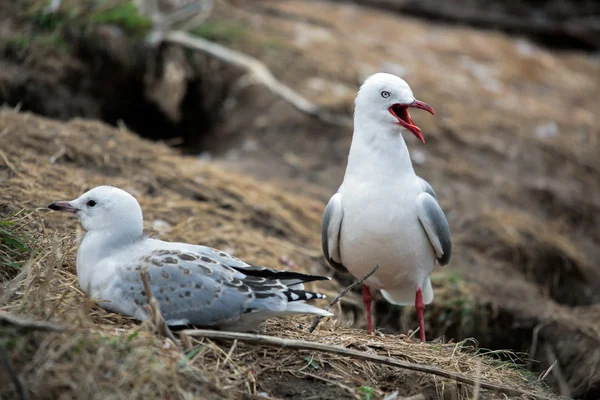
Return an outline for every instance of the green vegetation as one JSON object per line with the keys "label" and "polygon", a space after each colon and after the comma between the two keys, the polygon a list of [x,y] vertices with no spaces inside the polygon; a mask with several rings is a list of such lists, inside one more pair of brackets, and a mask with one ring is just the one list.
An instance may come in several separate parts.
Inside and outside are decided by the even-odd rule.
{"label": "green vegetation", "polygon": [[[91,27],[102,25],[111,25],[120,28],[126,36],[137,38],[141,38],[148,34],[152,26],[151,20],[145,16],[140,14],[134,2],[124,0],[102,1],[81,4],[65,1],[59,10],[52,13],[45,12],[48,1],[33,0],[33,2],[25,13],[26,18],[31,25],[31,32],[6,39],[6,43],[18,48],[23,48],[35,45],[63,50],[68,49],[68,43],[67,32],[87,30]],[[238,23],[224,21],[207,21],[190,30],[190,34],[227,45],[230,45],[248,36],[250,31],[248,26]],[[274,39],[264,44],[268,47],[278,48],[278,44]]]}
{"label": "green vegetation", "polygon": [[149,19],[139,14],[137,7],[132,3],[124,3],[108,9],[94,13],[90,16],[89,21],[96,24],[110,24],[118,26],[124,30],[128,35],[139,35],[146,34],[150,29],[152,25]]}
{"label": "green vegetation", "polygon": [[476,304],[475,300],[467,289],[465,280],[459,272],[453,271],[445,271],[432,274],[431,277],[432,284],[436,290],[446,293],[451,292],[451,296],[444,300],[445,310],[439,315],[440,322],[444,322],[451,319],[455,318],[458,312],[461,324],[466,322],[472,318]]}
{"label": "green vegetation", "polygon": [[213,22],[209,21],[201,24],[191,30],[190,29],[190,34],[210,40],[226,44],[231,44],[245,36],[249,33],[249,29],[243,25],[224,22]]}
{"label": "green vegetation", "polygon": [[371,387],[367,386],[362,386],[358,388],[358,391],[362,393],[363,395],[363,399],[366,400],[370,400],[373,398],[375,391],[376,390]]}
{"label": "green vegetation", "polygon": [[199,345],[186,352],[185,353],[184,357],[178,362],[177,366],[178,368],[182,368],[185,366],[187,366],[189,361],[197,355],[200,351],[202,349],[206,346],[202,345]]}
{"label": "green vegetation", "polygon": [[[25,212],[23,210],[16,214],[3,217],[0,221],[0,266],[19,270],[32,251],[28,243],[31,239],[25,234],[20,232],[18,224],[19,216]],[[10,271],[2,271],[6,273]]]}
{"label": "green vegetation", "polygon": [[311,367],[315,369],[319,369],[318,365],[317,365],[313,362],[313,358],[312,356],[308,356],[303,359],[311,366]]}
{"label": "green vegetation", "polygon": [[148,33],[151,28],[151,22],[147,17],[140,15],[137,8],[133,2],[126,1],[113,3],[108,5],[104,2],[97,2],[84,6],[66,4],[60,9],[52,13],[45,13],[46,2],[39,2],[35,1],[25,14],[31,25],[31,30],[29,34],[18,35],[7,40],[7,44],[20,48],[35,45],[63,50],[68,49],[67,31],[81,30],[100,25],[113,25],[118,27],[127,35],[133,37],[142,37]]}

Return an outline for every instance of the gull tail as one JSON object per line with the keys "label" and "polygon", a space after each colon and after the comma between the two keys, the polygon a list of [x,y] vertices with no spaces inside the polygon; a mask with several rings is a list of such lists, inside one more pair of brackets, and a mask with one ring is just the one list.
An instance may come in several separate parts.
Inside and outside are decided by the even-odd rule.
{"label": "gull tail", "polygon": [[333,316],[334,314],[323,309],[307,304],[303,301],[296,301],[294,302],[288,302],[287,306],[285,311],[290,313],[311,314],[319,315],[324,316]]}
{"label": "gull tail", "polygon": [[334,314],[317,307],[307,304],[306,301],[317,299],[323,299],[327,297],[324,294],[296,289],[288,289],[285,293],[288,300],[285,311],[289,313],[303,313],[314,314],[324,316],[333,316]]}

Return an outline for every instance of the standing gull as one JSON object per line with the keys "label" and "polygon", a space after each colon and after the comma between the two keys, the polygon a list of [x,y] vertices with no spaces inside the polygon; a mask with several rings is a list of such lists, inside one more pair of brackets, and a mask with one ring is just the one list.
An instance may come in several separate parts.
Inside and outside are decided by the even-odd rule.
{"label": "standing gull", "polygon": [[344,179],[338,191],[330,200],[324,213],[322,225],[322,246],[325,257],[334,268],[346,269],[358,277],[366,275],[377,263],[381,266],[363,285],[363,300],[366,306],[368,330],[372,333],[371,300],[370,288],[379,289],[389,303],[401,305],[415,304],[418,316],[421,342],[425,341],[423,310],[433,299],[433,292],[429,276],[437,262],[441,266],[448,264],[451,254],[451,235],[446,218],[437,201],[435,192],[427,182],[415,174],[402,132],[409,131],[424,143],[420,129],[414,124],[408,111],[408,107],[419,108],[434,114],[430,106],[414,98],[412,91],[405,81],[391,74],[378,73],[366,79],[355,98],[354,132]]}
{"label": "standing gull", "polygon": [[77,274],[80,286],[105,309],[144,320],[148,317],[145,308],[147,301],[140,272],[146,271],[150,287],[168,325],[181,325],[216,326],[233,330],[248,330],[268,318],[289,314],[304,313],[331,316],[329,312],[307,304],[306,300],[325,298],[322,294],[305,291],[303,283],[330,278],[252,266],[224,252],[208,247],[183,243],[167,242],[143,236],[143,213],[136,199],[127,192],[112,186],[98,186],[72,201],[59,201],[48,205],[50,209],[77,214],[87,232],[80,245],[77,256]]}

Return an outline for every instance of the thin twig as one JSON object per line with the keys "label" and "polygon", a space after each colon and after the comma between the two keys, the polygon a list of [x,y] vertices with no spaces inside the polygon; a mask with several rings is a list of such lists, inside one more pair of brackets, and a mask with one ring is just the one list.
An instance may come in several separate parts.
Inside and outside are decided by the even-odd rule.
{"label": "thin twig", "polygon": [[179,28],[185,31],[196,27],[208,18],[214,8],[214,0],[202,0],[180,7],[164,17],[164,23],[166,27],[170,27],[184,20],[189,19]]}
{"label": "thin twig", "polygon": [[532,332],[532,340],[531,349],[529,353],[528,369],[531,371],[533,367],[533,363],[535,359],[537,350],[539,335],[540,330],[547,326],[547,323],[539,323],[539,324],[535,326]]}
{"label": "thin twig", "polygon": [[[378,270],[380,266],[378,263],[373,269],[360,279],[344,289],[333,299],[325,309],[327,312],[336,304],[351,290],[358,285],[361,284]],[[309,332],[312,333],[316,328],[320,322],[325,316],[316,316],[313,320],[312,324],[309,328]]]}
{"label": "thin twig", "polygon": [[[153,295],[148,278],[148,274],[146,270],[142,270],[140,274],[148,302],[148,307],[149,316],[154,323],[155,328],[166,337],[173,342],[174,345],[181,349],[171,330],[169,328],[160,311],[159,305],[156,299]],[[223,391],[214,384],[210,382],[203,376],[196,372],[196,376],[213,392],[221,398],[225,397]],[[186,338],[181,340],[185,347],[186,342],[191,345],[189,338],[184,332],[181,332],[179,337]]]}
{"label": "thin twig", "polygon": [[227,63],[235,65],[244,68],[254,81],[267,87],[271,92],[285,100],[298,110],[310,116],[322,121],[332,124],[347,127],[351,126],[351,118],[344,115],[333,114],[323,109],[310,101],[288,86],[278,80],[264,64],[255,58],[199,37],[195,37],[183,31],[169,31],[164,34],[163,41],[170,42],[204,52],[213,56]]}
{"label": "thin twig", "polygon": [[545,380],[547,376],[553,369],[557,364],[558,360],[554,360],[554,361],[550,367],[546,369],[546,371],[536,380],[539,382],[541,382]]}
{"label": "thin twig", "polygon": [[[217,339],[234,340],[261,345],[279,347],[285,347],[294,349],[320,351],[320,352],[336,354],[383,364],[418,372],[431,374],[466,384],[475,385],[477,381],[464,375],[443,370],[435,367],[415,364],[402,361],[391,357],[387,357],[350,349],[343,347],[314,342],[300,340],[286,339],[262,335],[232,332],[198,329],[182,330],[184,334],[195,337],[203,337],[211,339]],[[522,390],[480,381],[481,388],[495,391],[517,396],[525,395],[537,398],[546,398],[539,395]]]}
{"label": "thin twig", "polygon": [[36,321],[25,319],[12,315],[6,312],[0,311],[0,323],[7,323],[18,328],[23,329],[39,330],[46,331],[61,332],[65,331],[66,327],[47,322],[40,321]]}
{"label": "thin twig", "polygon": [[552,368],[552,373],[558,383],[560,394],[563,397],[570,398],[571,391],[567,381],[564,376],[562,372],[559,360],[549,343],[546,343],[544,346],[546,356],[550,362],[555,363],[554,368]]}
{"label": "thin twig", "polygon": [[352,119],[345,115],[334,114],[313,103],[288,86],[278,80],[272,73],[267,66],[255,58],[248,55],[202,38],[193,36],[184,31],[193,26],[188,23],[180,30],[171,30],[172,26],[177,22],[196,14],[192,19],[194,23],[203,21],[209,16],[213,8],[213,1],[197,1],[191,4],[180,8],[168,15],[164,15],[161,11],[156,0],[142,0],[142,14],[150,15],[153,24],[153,28],[147,38],[147,42],[154,47],[163,42],[170,42],[209,54],[227,63],[241,67],[247,71],[247,75],[255,82],[264,85],[273,93],[288,102],[298,110],[326,123],[347,127],[351,126]]}
{"label": "thin twig", "polygon": [[192,350],[193,346],[192,346],[190,338],[187,335],[180,333],[179,336],[182,343],[185,351],[189,351]]}
{"label": "thin twig", "polygon": [[475,384],[473,390],[472,400],[477,400],[479,399],[479,395],[481,384],[481,360],[477,359],[476,369],[475,371],[476,375]]}
{"label": "thin twig", "polygon": [[148,275],[146,270],[142,270],[140,274],[148,302],[148,305],[152,315],[156,329],[162,334],[173,342],[173,344],[177,345],[177,341],[165,321],[160,311],[159,305],[157,301],[153,295],[148,279]]}
{"label": "thin twig", "polygon": [[9,358],[3,346],[0,346],[0,354],[4,365],[8,372],[15,387],[15,389],[19,396],[20,400],[28,400],[28,393],[25,389],[23,383],[21,379],[15,371]]}
{"label": "thin twig", "polygon": [[26,178],[24,175],[20,173],[17,169],[10,161],[7,155],[0,149],[0,158],[2,158],[5,164],[13,173],[21,178]]}
{"label": "thin twig", "polygon": [[237,345],[237,340],[234,340],[232,345],[228,353],[227,354],[225,359],[221,368],[224,368],[230,360],[233,353]]}

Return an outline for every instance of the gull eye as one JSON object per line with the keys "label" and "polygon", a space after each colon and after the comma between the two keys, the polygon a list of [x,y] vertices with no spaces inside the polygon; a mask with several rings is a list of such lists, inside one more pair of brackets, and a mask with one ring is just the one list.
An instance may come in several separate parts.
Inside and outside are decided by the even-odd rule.
{"label": "gull eye", "polygon": [[93,200],[90,200],[85,204],[89,207],[94,207],[96,204],[97,203]]}
{"label": "gull eye", "polygon": [[382,97],[385,98],[389,98],[391,95],[391,93],[387,91],[382,91],[381,94]]}

